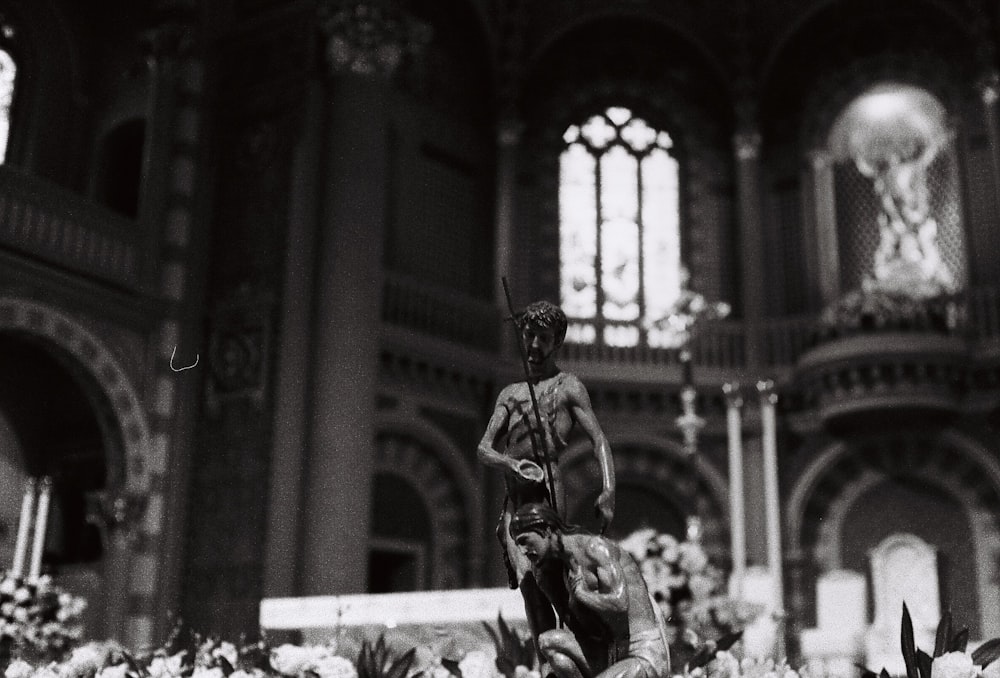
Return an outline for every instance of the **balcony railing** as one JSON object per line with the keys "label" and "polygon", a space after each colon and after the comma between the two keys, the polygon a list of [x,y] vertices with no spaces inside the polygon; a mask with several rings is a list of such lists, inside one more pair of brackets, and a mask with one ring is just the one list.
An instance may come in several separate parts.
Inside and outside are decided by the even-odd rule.
{"label": "balcony railing", "polygon": [[495,351],[499,344],[499,321],[500,315],[496,306],[489,302],[476,299],[396,273],[387,272],[383,292],[382,318],[384,322],[473,348]]}
{"label": "balcony railing", "polygon": [[0,167],[0,247],[10,249],[65,269],[132,291],[139,289],[142,272],[142,237],[137,223],[110,212],[82,196],[35,177],[29,176],[9,168]]}
{"label": "balcony railing", "polygon": [[[821,343],[816,315],[804,314],[785,318],[767,319],[754,326],[735,320],[706,321],[691,344],[693,361],[696,366],[724,370],[751,368],[793,368],[802,356]],[[396,274],[389,274],[385,284],[383,318],[385,322],[476,348],[491,349],[498,345],[500,310],[490,302],[477,300]],[[677,350],[644,346],[619,347],[567,342],[561,350],[561,359],[567,363],[636,366],[669,366],[678,364]],[[960,331],[974,342],[1000,341],[1000,292],[995,288],[977,288],[966,292],[959,300],[966,309]],[[758,364],[750,365],[754,353]]]}

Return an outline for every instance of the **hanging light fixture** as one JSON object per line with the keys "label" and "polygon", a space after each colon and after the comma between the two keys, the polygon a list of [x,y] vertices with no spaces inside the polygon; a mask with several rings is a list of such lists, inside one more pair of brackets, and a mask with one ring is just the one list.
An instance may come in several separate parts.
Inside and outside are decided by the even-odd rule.
{"label": "hanging light fixture", "polygon": [[652,323],[657,329],[665,331],[669,339],[669,344],[678,351],[678,360],[682,367],[682,384],[680,392],[682,414],[676,418],[675,423],[683,436],[685,451],[691,455],[696,454],[698,434],[707,422],[697,413],[697,392],[693,378],[693,358],[691,350],[691,343],[698,326],[705,320],[724,319],[731,311],[729,304],[724,302],[708,302],[702,294],[692,291],[689,287],[690,275],[686,269],[682,269],[680,277],[681,283],[677,299],[666,316]]}

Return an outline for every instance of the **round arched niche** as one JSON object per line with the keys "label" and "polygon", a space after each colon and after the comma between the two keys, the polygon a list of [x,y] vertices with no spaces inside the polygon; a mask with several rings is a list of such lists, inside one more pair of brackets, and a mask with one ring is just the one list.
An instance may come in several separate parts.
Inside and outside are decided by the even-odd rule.
{"label": "round arched niche", "polygon": [[434,447],[419,436],[397,429],[382,430],[376,438],[375,482],[372,494],[369,575],[373,583],[395,590],[419,589],[451,589],[468,585],[477,578],[478,546],[475,542],[472,528],[479,513],[469,500],[467,493],[474,485],[464,481],[463,468],[455,466],[456,458]]}
{"label": "round arched niche", "polygon": [[[701,540],[707,552],[714,557],[723,557],[727,551],[728,527],[726,510],[727,490],[724,479],[710,463],[700,457],[687,455],[679,447],[667,441],[612,441],[616,480],[616,514],[607,534],[613,538],[622,538],[640,528],[651,527],[684,540],[688,518],[697,517],[701,522]],[[599,528],[593,506],[601,488],[601,478],[597,462],[587,445],[577,445],[571,447],[560,461],[568,499],[567,514],[571,520],[595,532]]]}
{"label": "round arched niche", "polygon": [[[1000,465],[989,451],[952,429],[914,426],[908,432],[896,431],[858,435],[834,444],[819,453],[800,477],[785,508],[790,552],[803,554],[818,573],[845,568],[869,572],[868,552],[894,534],[913,534],[934,547],[938,553],[942,610],[952,608],[957,622],[969,626],[974,638],[996,636],[1000,602],[994,582],[997,575],[996,553],[1000,553]],[[813,600],[806,587],[806,598],[810,607]]]}
{"label": "round arched niche", "polygon": [[[42,572],[54,573],[66,588],[90,600],[83,619],[89,633],[103,633],[104,609],[101,593],[106,546],[104,537],[90,519],[92,497],[108,488],[112,482],[120,482],[124,463],[123,444],[106,395],[62,349],[41,338],[19,331],[0,331],[0,460],[6,481],[0,489],[1,552],[5,565],[13,562],[13,544],[18,530],[21,502],[29,479],[51,478],[52,486],[42,558]],[[27,573],[30,554],[22,564],[22,571]]]}
{"label": "round arched niche", "polygon": [[961,289],[966,279],[966,260],[957,159],[945,104],[928,89],[899,81],[881,80],[863,90],[840,111],[831,126],[826,142],[827,159],[832,165],[832,191],[838,247],[840,288],[847,290],[867,285],[925,295]]}

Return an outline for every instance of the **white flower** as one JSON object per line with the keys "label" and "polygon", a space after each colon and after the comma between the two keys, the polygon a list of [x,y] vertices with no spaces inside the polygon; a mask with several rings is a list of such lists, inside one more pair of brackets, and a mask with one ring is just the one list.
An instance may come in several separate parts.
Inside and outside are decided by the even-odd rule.
{"label": "white flower", "polygon": [[931,670],[931,678],[972,678],[979,672],[974,665],[971,656],[963,652],[953,651],[944,654],[933,659]]}
{"label": "white flower", "polygon": [[656,537],[656,543],[658,544],[660,552],[660,557],[669,564],[676,563],[679,553],[679,544],[676,538],[668,534],[661,534]]}
{"label": "white flower", "polygon": [[230,666],[235,667],[238,662],[238,651],[234,644],[223,641],[216,647],[212,649],[211,654],[212,658],[221,658],[226,660]]}
{"label": "white flower", "polygon": [[31,597],[31,593],[29,589],[23,586],[14,591],[13,596],[15,601],[20,603],[28,601]]}
{"label": "white flower", "polygon": [[712,594],[715,584],[711,578],[700,574],[692,574],[688,581],[688,585],[693,597],[697,600],[707,598]]}
{"label": "white flower", "polygon": [[106,659],[106,652],[91,643],[74,649],[69,658],[62,666],[59,673],[66,678],[72,678],[94,673],[101,668]]}
{"label": "white flower", "polygon": [[981,673],[981,678],[1000,678],[1000,661],[995,660],[984,667]]}
{"label": "white flower", "polygon": [[697,544],[690,542],[685,542],[679,545],[679,565],[681,569],[689,573],[694,573],[702,571],[708,564],[708,559],[702,548]]}
{"label": "white flower", "polygon": [[4,674],[5,678],[30,678],[34,672],[33,667],[25,661],[18,659],[14,659],[7,667]]}
{"label": "white flower", "polygon": [[17,583],[15,579],[11,577],[5,577],[0,583],[0,594],[12,596],[17,588]]}
{"label": "white flower", "polygon": [[495,666],[493,661],[483,651],[477,650],[468,653],[459,663],[459,669],[463,678],[494,678],[495,674]]}
{"label": "white flower", "polygon": [[126,678],[130,667],[125,663],[116,665],[107,667],[102,669],[96,674],[95,678]]}
{"label": "white flower", "polygon": [[640,566],[640,570],[643,578],[649,590],[653,593],[659,592],[665,597],[669,597],[670,593],[671,572],[669,566],[662,561],[654,559],[643,560]]}
{"label": "white flower", "polygon": [[186,652],[181,652],[169,657],[157,656],[152,659],[147,669],[151,678],[174,678],[179,677],[183,669],[183,660]]}
{"label": "white flower", "polygon": [[321,678],[358,678],[358,674],[356,669],[352,662],[345,658],[333,655],[320,658],[315,662],[314,671]]}
{"label": "white flower", "polygon": [[540,672],[529,669],[527,666],[522,665],[518,665],[515,669],[515,678],[540,678]]}
{"label": "white flower", "polygon": [[40,668],[34,673],[33,678],[59,678],[59,674],[55,670],[56,665],[54,664],[48,666]]}
{"label": "white flower", "polygon": [[656,533],[654,529],[650,528],[644,528],[634,532],[620,542],[619,544],[621,548],[631,554],[637,561],[641,561],[646,558],[649,554],[650,547],[655,544]]}
{"label": "white flower", "polygon": [[210,667],[198,666],[194,668],[191,678],[226,678],[223,669],[219,667]]}
{"label": "white flower", "polygon": [[738,659],[731,653],[727,651],[718,651],[712,661],[708,663],[707,670],[710,678],[740,678],[740,665]]}
{"label": "white flower", "polygon": [[270,664],[275,671],[288,676],[297,676],[306,671],[314,670],[316,663],[323,660],[330,655],[329,650],[321,647],[304,647],[288,644],[284,644],[271,650]]}

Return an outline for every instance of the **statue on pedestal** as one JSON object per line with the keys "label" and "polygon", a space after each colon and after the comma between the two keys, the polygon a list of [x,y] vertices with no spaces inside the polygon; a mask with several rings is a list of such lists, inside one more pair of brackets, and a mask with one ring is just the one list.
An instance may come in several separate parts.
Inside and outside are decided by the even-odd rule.
{"label": "statue on pedestal", "polygon": [[537,640],[539,629],[554,627],[555,619],[551,607],[540,593],[530,574],[530,564],[513,543],[508,530],[512,514],[521,506],[530,503],[547,503],[561,516],[565,516],[567,503],[558,464],[560,455],[567,445],[567,439],[574,426],[579,425],[590,439],[601,470],[602,488],[595,505],[603,534],[613,517],[615,505],[615,478],[610,446],[596,418],[586,388],[575,375],[561,371],[555,362],[555,354],[565,338],[567,318],[559,307],[544,300],[528,305],[524,312],[513,318],[517,325],[526,379],[509,385],[500,392],[493,412],[478,448],[478,459],[485,465],[502,471],[505,479],[506,497],[497,529],[511,588],[519,588],[524,597],[528,621]]}
{"label": "statue on pedestal", "polygon": [[670,671],[669,648],[654,604],[635,559],[613,541],[566,524],[550,506],[543,504],[525,504],[516,511],[510,523],[510,533],[523,556],[531,563],[531,571],[540,589],[565,622],[566,628],[543,630],[539,636],[539,653],[559,678],[664,678]]}

